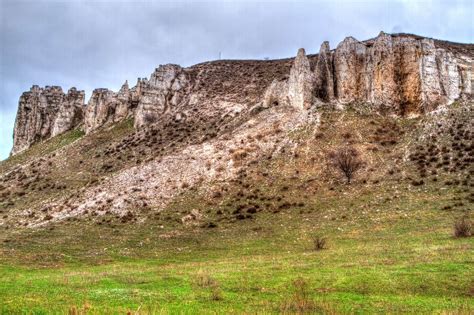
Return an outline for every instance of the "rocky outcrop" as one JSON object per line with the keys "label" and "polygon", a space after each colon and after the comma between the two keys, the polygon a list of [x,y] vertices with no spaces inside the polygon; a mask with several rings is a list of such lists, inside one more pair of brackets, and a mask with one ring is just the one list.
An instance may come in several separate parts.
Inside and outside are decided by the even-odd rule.
{"label": "rocky outcrop", "polygon": [[310,63],[303,48],[300,48],[290,70],[289,79],[282,81],[273,81],[264,94],[263,102],[265,107],[280,105],[288,105],[301,110],[310,108],[313,103],[314,77],[313,73],[311,71]]}
{"label": "rocky outcrop", "polygon": [[49,138],[54,135],[67,131],[79,125],[82,121],[82,108],[84,101],[84,91],[78,91],[74,88],[70,89],[66,95],[59,86],[47,86],[43,89],[35,85],[28,92],[24,92],[20,98],[18,110],[15,123],[12,155],[16,154],[28,148],[35,143]]}
{"label": "rocky outcrop", "polygon": [[95,89],[88,103],[85,115],[85,130],[87,134],[99,128],[122,120],[134,115],[136,128],[151,124],[157,121],[161,115],[171,112],[189,95],[189,82],[188,77],[183,68],[177,65],[168,64],[160,66],[151,74],[150,79],[144,78],[139,78],[135,87],[130,89],[126,81],[118,93],[105,89]]}
{"label": "rocky outcrop", "polygon": [[334,50],[334,77],[337,100],[342,103],[367,103],[388,108],[403,115],[413,113],[422,113],[433,109],[440,105],[448,104],[465,95],[469,96],[473,93],[470,86],[472,67],[469,71],[469,66],[461,68],[458,64],[472,64],[472,59],[465,56],[456,56],[453,52],[437,47],[433,39],[422,39],[410,36],[394,36],[381,32],[378,37],[371,41],[361,42],[352,37],[347,38]]}
{"label": "rocky outcrop", "polygon": [[64,99],[62,104],[59,108],[52,130],[51,136],[55,136],[70,130],[79,125],[83,122],[83,118],[84,104],[85,95],[84,91],[78,91],[73,86],[68,92]]}
{"label": "rocky outcrop", "polygon": [[333,59],[330,51],[329,42],[326,41],[321,45],[316,66],[314,73],[315,79],[315,89],[314,91],[315,97],[323,101],[328,102],[335,100],[334,89],[334,82],[335,84],[333,73]]}
{"label": "rocky outcrop", "polygon": [[366,46],[352,37],[347,37],[338,45],[334,55],[334,59],[335,71],[334,75],[335,79],[337,95],[338,100],[343,103],[348,103],[365,101],[367,97],[366,92],[366,76],[365,67],[367,51],[366,50]]}
{"label": "rocky outcrop", "polygon": [[85,112],[84,125],[85,132],[89,133],[101,127],[120,121],[133,114],[134,104],[132,94],[134,94],[130,90],[127,82],[125,82],[119,91],[116,93],[108,89],[103,88],[94,90],[88,104]]}
{"label": "rocky outcrop", "polygon": [[138,102],[138,106],[135,118],[135,127],[139,128],[147,124],[151,124],[157,121],[161,115],[171,112],[189,95],[189,79],[183,68],[177,65],[170,64],[166,65],[162,65],[151,74],[150,80],[144,79],[139,80],[137,84],[136,90]]}
{"label": "rocky outcrop", "polygon": [[278,105],[291,106],[299,110],[307,110],[313,106],[326,103],[343,107],[347,105],[369,104],[378,109],[401,115],[421,114],[451,103],[459,98],[470,98],[473,92],[473,70],[474,50],[473,45],[449,43],[407,34],[392,35],[381,32],[376,38],[365,41],[359,41],[352,37],[346,37],[334,50],[330,50],[328,41],[322,44],[318,55],[307,56],[303,48],[298,51],[296,58],[267,61],[224,61],[208,62],[187,68],[172,64],[158,66],[149,78],[138,79],[136,86],[129,88],[127,81],[117,93],[107,89],[95,89],[87,105],[83,107],[84,93],[73,88],[65,95],[59,87],[33,88],[21,96],[14,134],[13,155],[34,143],[62,133],[83,123],[86,134],[129,117],[134,117],[134,127],[139,128],[159,122],[164,115],[171,115],[181,121],[198,112],[202,118],[207,117],[224,116],[231,112],[237,115],[247,108],[265,108]]}
{"label": "rocky outcrop", "polygon": [[313,96],[314,82],[313,73],[311,72],[310,63],[303,48],[300,48],[295,59],[293,66],[290,71],[288,83],[288,97],[290,105],[293,107],[301,109],[306,109],[310,108],[313,102]]}

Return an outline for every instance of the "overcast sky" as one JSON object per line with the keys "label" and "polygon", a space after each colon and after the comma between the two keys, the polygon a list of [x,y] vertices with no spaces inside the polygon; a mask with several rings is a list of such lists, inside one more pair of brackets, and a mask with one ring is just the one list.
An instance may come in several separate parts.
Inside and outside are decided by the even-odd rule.
{"label": "overcast sky", "polygon": [[61,85],[65,91],[73,86],[86,91],[86,102],[94,88],[105,87],[117,90],[127,78],[133,87],[137,77],[148,77],[158,64],[175,63],[186,66],[205,61],[217,59],[220,51],[224,59],[247,59],[280,58],[294,56],[299,47],[305,47],[308,54],[317,52],[322,41],[329,40],[332,48],[336,46],[343,38],[350,35],[362,40],[376,36],[381,30],[388,32],[405,32],[454,41],[472,43],[474,28],[473,0],[459,1],[450,0],[442,1],[393,0],[361,1],[208,1],[75,1],[71,0],[55,1],[42,1],[0,0],[0,160],[8,157],[12,144],[12,134],[19,96],[33,85]]}

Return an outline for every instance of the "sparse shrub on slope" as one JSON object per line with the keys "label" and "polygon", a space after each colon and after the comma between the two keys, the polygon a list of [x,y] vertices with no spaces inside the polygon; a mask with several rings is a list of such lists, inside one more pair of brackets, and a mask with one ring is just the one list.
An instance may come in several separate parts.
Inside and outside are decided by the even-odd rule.
{"label": "sparse shrub on slope", "polygon": [[365,164],[362,160],[358,151],[354,148],[350,146],[341,147],[335,151],[329,153],[329,159],[332,166],[343,174],[346,179],[347,184],[350,184],[353,178],[358,171],[362,169]]}

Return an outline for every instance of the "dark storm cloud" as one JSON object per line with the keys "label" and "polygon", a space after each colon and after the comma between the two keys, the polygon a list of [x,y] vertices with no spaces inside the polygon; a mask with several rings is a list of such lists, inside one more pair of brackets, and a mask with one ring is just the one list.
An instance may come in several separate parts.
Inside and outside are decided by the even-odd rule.
{"label": "dark storm cloud", "polygon": [[0,78],[0,159],[7,157],[10,150],[13,125],[19,96],[33,84],[43,85],[61,85],[65,91],[72,86],[86,90],[88,98],[93,88],[106,87],[117,90],[127,78],[133,86],[137,77],[146,77],[161,63],[176,63],[187,66],[200,62],[215,59],[222,53],[222,58],[230,59],[265,58],[282,58],[294,55],[299,47],[305,47],[309,53],[317,52],[322,41],[329,40],[333,47],[346,36],[351,35],[362,40],[376,36],[381,29],[390,32],[409,32],[427,36],[463,42],[473,42],[473,1],[275,1],[224,1],[214,2],[180,1],[18,1],[0,0],[0,41],[1,45]]}

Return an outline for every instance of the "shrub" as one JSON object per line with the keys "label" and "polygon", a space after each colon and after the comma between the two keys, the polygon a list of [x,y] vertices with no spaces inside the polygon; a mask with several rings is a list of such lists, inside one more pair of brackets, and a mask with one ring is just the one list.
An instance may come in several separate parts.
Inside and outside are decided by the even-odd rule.
{"label": "shrub", "polygon": [[455,222],[454,225],[454,236],[458,238],[464,237],[468,237],[472,236],[472,224],[470,221],[467,217],[463,217]]}
{"label": "shrub", "polygon": [[325,237],[319,236],[314,236],[313,239],[313,249],[317,251],[322,250],[327,248],[327,240]]}
{"label": "shrub", "polygon": [[347,147],[342,147],[333,152],[329,153],[329,159],[333,167],[339,170],[345,177],[347,181],[349,185],[356,172],[363,168],[364,162],[361,160],[359,152],[354,148],[349,146],[345,146]]}
{"label": "shrub", "polygon": [[311,313],[320,311],[316,304],[310,297],[310,292],[308,284],[303,278],[298,278],[292,282],[294,292],[290,299],[283,302],[279,310],[283,313],[295,313],[299,314],[304,313]]}
{"label": "shrub", "polygon": [[218,282],[206,272],[202,270],[199,270],[194,279],[194,284],[199,287],[202,288],[208,288],[216,284]]}
{"label": "shrub", "polygon": [[143,117],[143,120],[146,124],[151,125],[149,124],[153,124],[157,121],[157,117],[154,114],[150,113],[145,113]]}
{"label": "shrub", "polygon": [[214,301],[219,301],[223,300],[223,297],[221,288],[218,282],[217,281],[213,283],[210,288],[211,290],[210,299]]}

